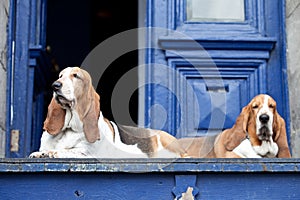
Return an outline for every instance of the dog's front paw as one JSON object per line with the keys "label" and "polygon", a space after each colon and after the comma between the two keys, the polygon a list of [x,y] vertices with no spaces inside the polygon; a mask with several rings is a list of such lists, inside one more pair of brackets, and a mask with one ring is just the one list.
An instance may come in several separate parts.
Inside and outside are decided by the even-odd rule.
{"label": "dog's front paw", "polygon": [[49,158],[49,156],[47,152],[34,152],[30,154],[29,157],[30,158]]}
{"label": "dog's front paw", "polygon": [[57,152],[55,151],[43,151],[41,152],[34,152],[29,155],[29,158],[57,158],[58,156],[57,157]]}

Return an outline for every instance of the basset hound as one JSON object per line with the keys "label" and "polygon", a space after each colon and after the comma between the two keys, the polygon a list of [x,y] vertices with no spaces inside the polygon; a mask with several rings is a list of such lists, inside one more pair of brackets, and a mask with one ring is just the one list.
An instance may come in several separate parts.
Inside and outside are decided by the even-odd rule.
{"label": "basset hound", "polygon": [[52,86],[54,92],[52,100],[48,107],[47,119],[44,122],[44,131],[41,138],[40,148],[38,152],[34,152],[28,157],[33,158],[42,158],[46,157],[51,158],[146,158],[153,157],[174,158],[186,156],[184,149],[178,143],[177,139],[164,131],[126,126],[119,125],[105,118],[100,110],[100,98],[92,86],[92,81],[88,72],[78,67],[67,67],[59,75],[59,79],[54,82]]}
{"label": "basset hound", "polygon": [[255,158],[268,157],[272,158],[276,157],[281,158],[290,158],[291,156],[288,145],[286,132],[285,121],[279,114],[276,109],[276,103],[273,98],[265,94],[260,94],[252,99],[250,103],[242,109],[242,111],[238,117],[233,127],[225,130],[221,133],[214,136],[191,138],[187,138],[179,139],[179,142],[191,157],[210,158]]}

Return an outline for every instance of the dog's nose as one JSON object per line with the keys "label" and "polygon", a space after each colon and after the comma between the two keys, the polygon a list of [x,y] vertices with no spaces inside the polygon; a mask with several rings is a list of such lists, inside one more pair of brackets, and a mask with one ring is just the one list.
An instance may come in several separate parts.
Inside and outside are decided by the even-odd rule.
{"label": "dog's nose", "polygon": [[59,91],[57,90],[61,89],[62,85],[62,83],[57,81],[55,81],[52,85],[52,87],[54,91]]}
{"label": "dog's nose", "polygon": [[269,116],[266,114],[262,114],[261,116],[260,114],[259,120],[263,123],[265,123],[269,121]]}

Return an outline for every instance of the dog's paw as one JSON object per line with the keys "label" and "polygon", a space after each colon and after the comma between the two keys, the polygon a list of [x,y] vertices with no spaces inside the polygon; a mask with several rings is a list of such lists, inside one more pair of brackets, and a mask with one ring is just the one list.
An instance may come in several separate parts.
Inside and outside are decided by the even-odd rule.
{"label": "dog's paw", "polygon": [[47,152],[34,152],[30,154],[29,157],[30,158],[49,158],[49,154],[48,156]]}
{"label": "dog's paw", "polygon": [[43,151],[41,152],[34,152],[29,155],[29,158],[57,158],[58,156],[57,157],[57,152],[55,151]]}

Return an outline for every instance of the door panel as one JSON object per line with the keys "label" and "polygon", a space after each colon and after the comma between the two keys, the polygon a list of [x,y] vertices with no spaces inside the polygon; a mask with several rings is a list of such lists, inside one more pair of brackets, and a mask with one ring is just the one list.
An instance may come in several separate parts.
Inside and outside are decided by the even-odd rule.
{"label": "door panel", "polygon": [[[194,61],[194,63],[183,62],[177,59],[172,61],[172,66],[185,78],[179,83],[175,77],[173,85],[180,85],[177,89],[177,99],[184,104],[179,107],[180,110],[176,110],[175,113],[182,112],[182,117],[181,124],[177,124],[173,127],[180,127],[181,130],[176,134],[178,137],[211,134],[219,132],[226,128],[230,128],[235,122],[235,120],[239,114],[242,107],[248,104],[250,97],[260,93],[266,93],[266,63],[258,61],[246,62],[242,60],[215,60],[213,65],[210,63],[198,61]],[[192,91],[186,90],[186,85],[191,85]]]}

